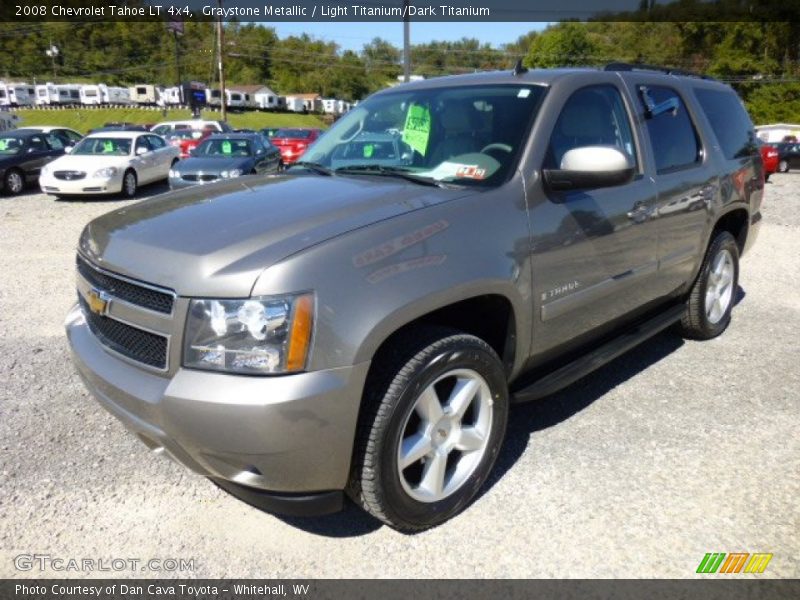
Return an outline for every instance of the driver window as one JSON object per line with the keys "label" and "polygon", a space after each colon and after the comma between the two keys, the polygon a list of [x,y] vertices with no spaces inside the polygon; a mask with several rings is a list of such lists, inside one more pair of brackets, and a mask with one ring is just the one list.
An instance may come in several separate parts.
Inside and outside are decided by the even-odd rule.
{"label": "driver window", "polygon": [[29,151],[35,151],[39,152],[49,150],[43,139],[37,136],[30,137],[29,147]]}
{"label": "driver window", "polygon": [[634,141],[627,111],[617,88],[611,85],[589,86],[577,91],[567,100],[552,132],[544,167],[552,170],[560,168],[562,158],[567,151],[584,146],[607,145],[615,146],[629,157],[634,165],[637,165]]}

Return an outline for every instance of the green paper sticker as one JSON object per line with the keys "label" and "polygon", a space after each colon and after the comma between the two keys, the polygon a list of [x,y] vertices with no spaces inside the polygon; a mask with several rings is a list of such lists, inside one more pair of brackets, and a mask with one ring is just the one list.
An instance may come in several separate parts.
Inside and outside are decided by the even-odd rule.
{"label": "green paper sticker", "polygon": [[368,144],[363,147],[363,154],[364,158],[370,158],[373,156],[374,152],[374,147],[372,144]]}
{"label": "green paper sticker", "polygon": [[232,147],[230,142],[228,141],[223,141],[221,146],[222,150],[223,153],[227,155],[232,153]]}
{"label": "green paper sticker", "polygon": [[427,107],[420,105],[412,104],[409,108],[406,119],[402,136],[402,141],[418,152],[425,157],[430,136],[431,126],[431,116],[430,111]]}
{"label": "green paper sticker", "polygon": [[103,143],[103,149],[104,153],[113,153],[114,151],[114,146],[113,142],[109,140],[105,140]]}
{"label": "green paper sticker", "polygon": [[5,151],[7,148],[7,140],[0,140],[0,151]]}

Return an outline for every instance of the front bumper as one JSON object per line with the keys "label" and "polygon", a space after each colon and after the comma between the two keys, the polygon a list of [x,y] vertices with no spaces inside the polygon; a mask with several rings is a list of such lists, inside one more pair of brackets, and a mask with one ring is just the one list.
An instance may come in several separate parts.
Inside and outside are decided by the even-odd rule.
{"label": "front bumper", "polygon": [[[288,502],[268,502],[266,508],[280,512],[280,506],[298,506],[298,498],[305,498],[322,513],[341,505],[341,494],[326,493],[343,491],[347,483],[360,401],[369,363],[328,370],[273,377],[238,376],[178,368],[170,375],[159,374],[136,366],[108,352],[90,331],[77,304],[67,317],[66,329],[77,371],[96,399],[155,453],[169,456],[196,472],[217,481],[224,488],[252,504],[264,505],[254,499],[271,496]],[[288,509],[292,514],[309,514],[305,512]]]}
{"label": "front bumper", "polygon": [[72,180],[66,180],[58,179],[49,174],[39,176],[39,184],[42,192],[47,194],[70,195],[109,194],[120,193],[122,190],[122,174],[119,173],[111,178],[102,178],[86,177],[82,179]]}

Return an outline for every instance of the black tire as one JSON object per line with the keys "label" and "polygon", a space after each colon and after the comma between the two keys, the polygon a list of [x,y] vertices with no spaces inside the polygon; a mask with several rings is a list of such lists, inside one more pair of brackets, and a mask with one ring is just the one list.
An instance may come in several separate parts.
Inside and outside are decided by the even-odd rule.
{"label": "black tire", "polygon": [[[710,244],[705,257],[699,274],[690,293],[685,312],[679,324],[679,332],[686,338],[701,340],[707,340],[718,336],[728,327],[738,291],[739,263],[739,248],[735,239],[728,231],[720,231],[715,235]],[[713,319],[709,317],[708,296],[709,286],[714,284],[712,280],[712,268],[724,252],[732,259],[733,278],[730,284],[730,297],[720,317]]]}
{"label": "black tire", "polygon": [[[436,327],[416,330],[397,339],[387,351],[376,357],[368,379],[355,447],[351,481],[348,492],[355,502],[372,515],[399,531],[411,532],[424,530],[438,525],[451,518],[468,506],[488,477],[500,450],[505,434],[508,416],[509,392],[502,363],[492,348],[481,339],[450,329]],[[490,406],[483,406],[492,415],[481,453],[477,455],[462,483],[445,497],[436,501],[418,501],[407,491],[401,478],[408,471],[399,467],[398,451],[410,421],[417,399],[428,386],[457,369],[468,370],[479,375],[487,385],[491,397]],[[426,457],[410,468],[418,468],[424,473]],[[455,476],[448,457],[444,462]],[[465,418],[475,409],[471,403]],[[457,460],[466,455],[457,450]]]}
{"label": "black tire", "polygon": [[771,173],[769,173],[765,175],[765,182],[768,182],[770,177]]}
{"label": "black tire", "polygon": [[788,161],[784,160],[780,160],[778,166],[778,171],[782,173],[785,173],[789,171],[789,168]]}
{"label": "black tire", "polygon": [[[123,175],[122,184],[121,194],[124,198],[131,199],[135,197],[138,190],[138,181],[136,173],[133,169],[127,169]],[[133,183],[132,187],[126,184],[129,177],[133,177]]]}
{"label": "black tire", "polygon": [[3,179],[3,186],[6,193],[10,195],[19,195],[24,191],[25,185],[25,178],[23,173],[19,169],[11,168],[6,173]]}

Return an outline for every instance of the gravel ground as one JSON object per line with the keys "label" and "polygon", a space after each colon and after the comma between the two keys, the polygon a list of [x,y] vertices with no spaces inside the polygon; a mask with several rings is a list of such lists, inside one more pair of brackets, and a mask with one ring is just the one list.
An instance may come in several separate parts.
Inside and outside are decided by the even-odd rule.
{"label": "gravel ground", "polygon": [[745,293],[724,336],[706,343],[684,342],[667,332],[550,399],[514,409],[506,445],[489,487],[465,513],[435,530],[412,536],[398,534],[352,508],[331,517],[306,520],[279,518],[246,506],[178,465],[154,456],[87,395],[71,365],[61,323],[73,300],[74,246],[87,220],[126,203],[121,201],[58,202],[37,193],[0,201],[0,576],[82,576],[72,572],[15,572],[13,556],[36,553],[63,558],[195,558],[195,570],[181,575],[196,577],[692,577],[705,552],[774,552],[764,577],[800,577],[800,383],[798,327],[800,323],[800,174],[789,173],[768,184],[761,235],[755,249],[743,259],[741,283]]}

